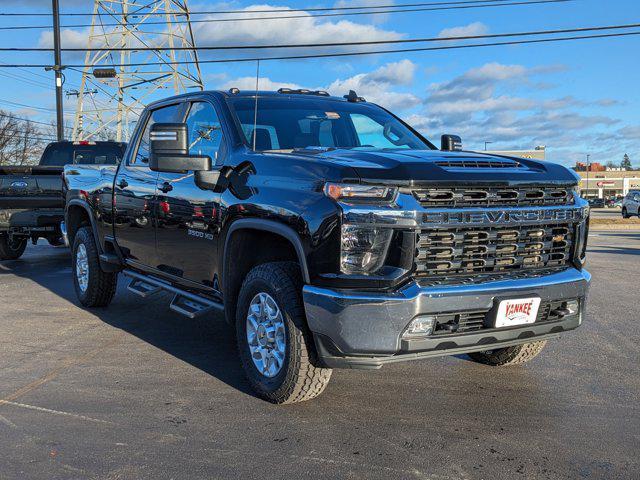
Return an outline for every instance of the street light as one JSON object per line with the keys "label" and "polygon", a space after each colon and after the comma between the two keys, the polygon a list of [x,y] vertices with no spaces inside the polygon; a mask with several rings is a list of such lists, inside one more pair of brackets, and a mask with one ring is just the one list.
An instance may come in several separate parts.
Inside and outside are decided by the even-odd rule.
{"label": "street light", "polygon": [[484,144],[484,151],[487,151],[487,145],[490,144],[495,143],[491,141],[485,141]]}

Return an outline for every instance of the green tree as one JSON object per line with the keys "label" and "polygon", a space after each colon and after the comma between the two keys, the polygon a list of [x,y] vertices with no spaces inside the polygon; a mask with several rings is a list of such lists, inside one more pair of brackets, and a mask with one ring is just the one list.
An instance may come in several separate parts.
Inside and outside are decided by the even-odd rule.
{"label": "green tree", "polygon": [[621,163],[621,165],[620,165],[623,170],[631,170],[632,168],[631,162],[629,157],[628,154],[625,154]]}

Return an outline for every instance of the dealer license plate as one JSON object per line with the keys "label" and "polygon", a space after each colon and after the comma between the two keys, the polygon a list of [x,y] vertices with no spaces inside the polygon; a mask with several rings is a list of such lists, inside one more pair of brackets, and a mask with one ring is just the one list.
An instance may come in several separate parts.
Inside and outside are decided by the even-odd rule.
{"label": "dealer license plate", "polygon": [[536,320],[539,307],[541,302],[541,298],[533,297],[531,298],[525,298],[508,300],[504,300],[499,303],[495,323],[496,328],[506,327],[534,323]]}

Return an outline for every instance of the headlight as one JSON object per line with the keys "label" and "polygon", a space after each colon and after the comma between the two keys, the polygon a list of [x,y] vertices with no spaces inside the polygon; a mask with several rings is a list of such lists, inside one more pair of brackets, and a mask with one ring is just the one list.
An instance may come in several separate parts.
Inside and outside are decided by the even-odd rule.
{"label": "headlight", "polygon": [[342,184],[332,183],[326,183],[324,187],[324,194],[337,201],[342,201],[356,203],[365,203],[369,202],[382,203],[389,203],[396,199],[397,188],[393,187],[370,185]]}
{"label": "headlight", "polygon": [[359,274],[361,275],[373,273],[383,266],[392,236],[392,230],[387,228],[366,228],[349,225],[343,225],[341,239],[341,254],[340,267],[342,272],[348,274]]}

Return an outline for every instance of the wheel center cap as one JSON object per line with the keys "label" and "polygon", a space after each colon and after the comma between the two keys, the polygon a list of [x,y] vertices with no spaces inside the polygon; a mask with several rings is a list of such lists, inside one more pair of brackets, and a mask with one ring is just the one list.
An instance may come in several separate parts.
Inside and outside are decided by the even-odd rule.
{"label": "wheel center cap", "polygon": [[257,331],[257,335],[259,344],[262,346],[266,346],[268,342],[267,334],[266,333],[266,329],[264,325],[259,325]]}

